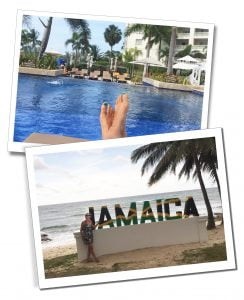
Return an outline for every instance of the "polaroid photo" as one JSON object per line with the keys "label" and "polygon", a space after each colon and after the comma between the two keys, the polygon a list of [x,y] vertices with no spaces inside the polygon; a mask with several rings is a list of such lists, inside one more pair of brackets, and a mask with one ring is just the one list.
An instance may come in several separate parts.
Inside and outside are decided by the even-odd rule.
{"label": "polaroid photo", "polygon": [[[25,147],[49,144],[58,144],[114,138],[140,136],[174,132],[204,129],[207,125],[214,24],[143,19],[27,11],[18,11],[17,20],[9,135],[9,151],[24,151]],[[106,114],[106,118],[101,118],[101,113]]]}
{"label": "polaroid photo", "polygon": [[26,148],[26,155],[38,271],[39,285],[41,289],[77,285],[81,285],[147,278],[171,276],[236,269],[230,205],[228,192],[222,134],[221,128],[134,137],[112,140]]}

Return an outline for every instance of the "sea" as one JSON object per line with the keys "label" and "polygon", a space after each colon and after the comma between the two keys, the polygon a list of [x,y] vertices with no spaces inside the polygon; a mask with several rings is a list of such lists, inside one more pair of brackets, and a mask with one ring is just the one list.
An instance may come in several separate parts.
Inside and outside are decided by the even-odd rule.
{"label": "sea", "polygon": [[[107,206],[112,219],[115,219],[115,204],[120,204],[120,205],[126,217],[127,216],[131,202],[136,202],[138,219],[138,224],[140,221],[140,217],[144,201],[150,201],[151,207],[157,221],[156,199],[180,198],[181,202],[181,206],[175,206],[174,204],[170,204],[170,215],[172,216],[176,215],[176,211],[182,211],[183,215],[186,197],[192,196],[194,200],[200,216],[206,216],[207,212],[201,189],[197,190],[191,190],[166,193],[142,195],[127,197],[97,200],[92,200],[84,202],[78,202],[38,206],[41,232],[47,234],[50,240],[46,241],[42,241],[43,248],[50,247],[62,246],[75,243],[75,239],[73,233],[79,230],[81,222],[85,219],[84,215],[89,211],[89,207],[94,207],[95,221],[98,222],[102,206]],[[210,188],[206,190],[214,213],[222,213],[222,203],[217,188]]]}

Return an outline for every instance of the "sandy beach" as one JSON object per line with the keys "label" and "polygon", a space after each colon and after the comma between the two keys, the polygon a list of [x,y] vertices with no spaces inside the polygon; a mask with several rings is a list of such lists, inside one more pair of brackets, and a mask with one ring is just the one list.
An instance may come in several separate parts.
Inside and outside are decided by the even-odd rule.
{"label": "sandy beach", "polygon": [[[123,264],[125,270],[127,263],[129,268],[137,269],[158,267],[159,266],[171,266],[177,264],[177,260],[181,259],[183,251],[192,249],[196,249],[210,247],[216,244],[221,243],[225,241],[224,232],[224,225],[219,225],[213,230],[208,231],[208,241],[203,243],[193,243],[176,245],[160,247],[140,249],[136,250],[113,254],[104,255],[99,257],[99,263],[78,263],[92,266],[99,265],[99,267],[109,268],[117,264]],[[67,245],[67,246],[48,248],[43,249],[43,255],[44,259],[50,259],[76,253],[76,244]]]}

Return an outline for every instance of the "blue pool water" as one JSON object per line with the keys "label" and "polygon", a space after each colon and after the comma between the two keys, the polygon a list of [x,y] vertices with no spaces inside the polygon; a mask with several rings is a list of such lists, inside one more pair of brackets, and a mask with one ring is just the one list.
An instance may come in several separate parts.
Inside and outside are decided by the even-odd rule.
{"label": "blue pool water", "polygon": [[101,139],[100,125],[99,120],[100,107],[104,100],[113,105],[118,95],[122,93],[128,93],[130,104],[126,126],[128,136],[134,136],[200,129],[203,97],[193,93],[168,90],[160,90],[156,88],[147,86],[130,86],[130,85],[107,82],[75,79],[71,78],[54,78],[19,74],[18,85],[16,111],[14,137],[14,141],[21,142],[33,132],[40,133],[44,133],[57,134],[91,140],[96,140]]}

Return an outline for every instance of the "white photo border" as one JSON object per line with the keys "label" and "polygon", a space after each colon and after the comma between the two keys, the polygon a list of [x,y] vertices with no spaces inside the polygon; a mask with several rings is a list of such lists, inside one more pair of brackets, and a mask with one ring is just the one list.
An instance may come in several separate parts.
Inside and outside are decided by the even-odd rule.
{"label": "white photo border", "polygon": [[206,63],[205,84],[203,96],[203,102],[201,120],[201,129],[206,129],[208,124],[208,117],[210,94],[210,89],[211,73],[214,32],[214,24],[208,23],[204,23],[181,21],[165,20],[130,17],[108,16],[81,14],[42,11],[22,10],[18,10],[17,13],[16,23],[14,56],[12,80],[11,100],[8,142],[8,151],[13,152],[24,152],[26,147],[39,146],[42,144],[33,143],[17,142],[13,141],[17,99],[18,77],[19,60],[22,22],[23,15],[44,16],[50,16],[62,18],[62,17],[71,18],[85,18],[98,21],[106,21],[110,20],[112,21],[132,23],[139,22],[143,24],[149,24],[184,27],[191,27],[207,29],[209,30],[208,41],[208,47]]}
{"label": "white photo border", "polygon": [[[58,145],[26,148],[26,156],[32,216],[36,253],[38,271],[39,285],[41,289],[70,286],[102,283],[109,282],[121,281],[161,277],[209,272],[225,270],[236,270],[236,263],[234,243],[229,196],[228,191],[226,167],[225,166],[225,158],[222,131],[221,127],[215,129],[197,130],[184,132],[142,136],[111,140]],[[215,137],[218,163],[218,174],[221,187],[221,193],[225,234],[227,257],[227,261],[177,266],[163,267],[147,269],[118,272],[57,278],[49,279],[45,279],[43,262],[42,247],[40,237],[40,227],[38,209],[39,203],[37,203],[35,189],[35,181],[34,158],[37,155],[56,153],[98,149],[136,145],[157,142],[172,141],[203,138]]]}

